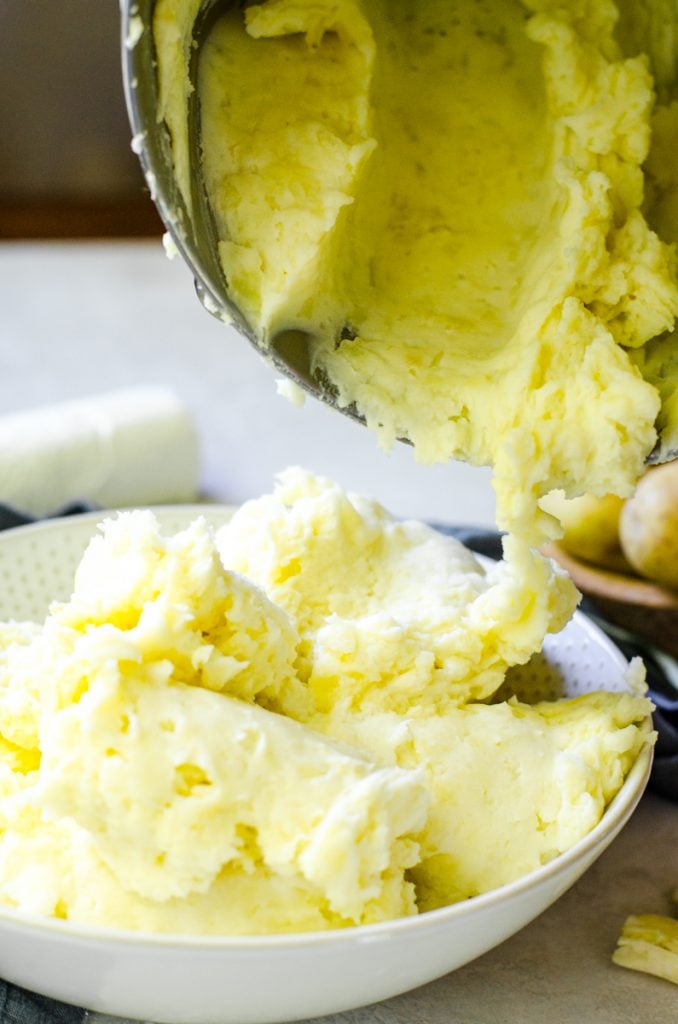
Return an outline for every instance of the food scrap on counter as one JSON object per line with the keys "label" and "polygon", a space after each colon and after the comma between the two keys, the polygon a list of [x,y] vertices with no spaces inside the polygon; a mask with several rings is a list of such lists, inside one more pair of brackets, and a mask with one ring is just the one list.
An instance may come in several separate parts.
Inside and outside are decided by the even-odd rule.
{"label": "food scrap on counter", "polygon": [[678,985],[678,920],[664,915],[630,915],[625,922],[612,958],[617,965],[650,974],[674,983]]}

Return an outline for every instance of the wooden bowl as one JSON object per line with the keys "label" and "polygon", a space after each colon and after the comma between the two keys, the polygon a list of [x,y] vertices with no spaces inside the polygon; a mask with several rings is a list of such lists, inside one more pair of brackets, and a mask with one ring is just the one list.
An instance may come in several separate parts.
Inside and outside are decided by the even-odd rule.
{"label": "wooden bowl", "polygon": [[678,593],[639,577],[605,569],[578,558],[565,551],[558,543],[554,542],[545,546],[544,553],[555,559],[569,574],[580,591],[606,620],[637,634],[673,656],[678,658]]}

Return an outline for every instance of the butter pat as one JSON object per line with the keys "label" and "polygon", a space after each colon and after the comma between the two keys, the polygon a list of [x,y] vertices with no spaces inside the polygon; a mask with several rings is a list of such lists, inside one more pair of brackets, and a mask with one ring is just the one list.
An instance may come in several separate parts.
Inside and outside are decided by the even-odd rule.
{"label": "butter pat", "polygon": [[162,388],[142,386],[0,416],[0,500],[37,516],[51,514],[73,499],[83,499],[104,507],[115,507],[195,500],[199,484],[199,449],[196,428],[189,410],[175,394]]}

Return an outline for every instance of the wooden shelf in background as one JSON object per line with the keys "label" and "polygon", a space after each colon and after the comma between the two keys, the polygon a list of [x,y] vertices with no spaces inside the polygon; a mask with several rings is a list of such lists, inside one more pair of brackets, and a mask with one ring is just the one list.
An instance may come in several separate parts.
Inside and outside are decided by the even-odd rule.
{"label": "wooden shelf in background", "polygon": [[0,239],[10,240],[31,239],[141,237],[160,236],[164,229],[154,205],[148,196],[142,196],[137,198],[108,201],[78,201],[70,199],[36,200],[0,198]]}

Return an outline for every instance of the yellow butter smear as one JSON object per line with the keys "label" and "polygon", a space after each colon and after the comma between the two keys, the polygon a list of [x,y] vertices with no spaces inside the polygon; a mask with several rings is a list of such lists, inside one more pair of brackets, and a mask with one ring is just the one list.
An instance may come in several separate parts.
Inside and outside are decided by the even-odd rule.
{"label": "yellow butter smear", "polygon": [[143,931],[203,934],[266,934],[340,928],[409,916],[496,888],[538,868],[572,846],[595,826],[643,750],[651,743],[648,699],[632,692],[590,692],[573,699],[517,699],[506,674],[541,648],[545,633],[560,630],[572,612],[575,592],[563,574],[535,553],[518,569],[502,561],[486,571],[460,543],[420,523],[397,521],[373,501],[346,493],[329,481],[294,468],[283,473],[273,493],[244,505],[216,535],[202,518],[175,535],[164,535],[151,511],[126,512],[104,522],[82,558],[68,601],[54,604],[43,624],[0,623],[0,903],[41,915]]}
{"label": "yellow butter smear", "polygon": [[[337,386],[340,404],[355,404],[386,448],[398,437],[413,441],[419,459],[428,462],[458,458],[493,466],[500,526],[535,541],[553,528],[536,503],[548,490],[629,494],[662,428],[667,445],[678,430],[676,346],[672,336],[678,301],[673,243],[678,237],[676,58],[678,51],[675,8],[669,3],[533,0],[396,0],[270,0],[225,12],[204,46],[198,81],[205,180],[219,232],[221,261],[231,294],[259,336],[269,340],[282,330],[301,329],[311,338],[313,364]],[[186,51],[196,4],[161,0],[156,9],[161,111],[172,133],[180,185],[189,196],[185,159]]]}
{"label": "yellow butter smear", "polygon": [[614,963],[627,968],[651,974],[672,982],[678,985],[678,921],[667,916],[647,914],[629,916],[625,921],[612,958]]}

